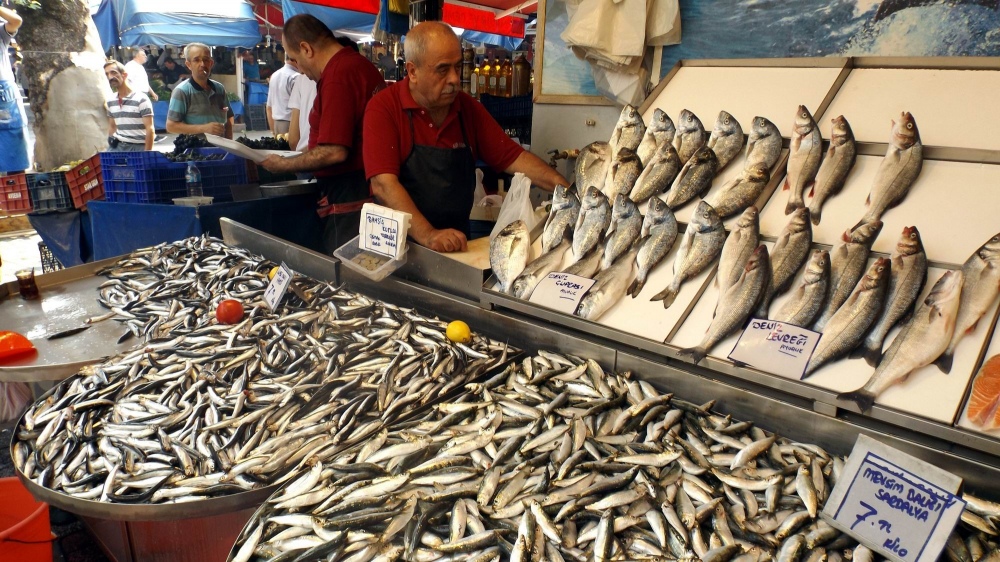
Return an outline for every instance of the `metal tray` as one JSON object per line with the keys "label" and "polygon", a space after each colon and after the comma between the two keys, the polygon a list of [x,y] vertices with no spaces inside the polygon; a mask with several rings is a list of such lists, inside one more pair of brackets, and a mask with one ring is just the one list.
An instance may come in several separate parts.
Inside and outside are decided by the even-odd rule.
{"label": "metal tray", "polygon": [[318,191],[318,183],[314,180],[291,180],[293,181],[279,182],[262,185],[260,187],[261,193],[264,198],[268,198],[315,193]]}

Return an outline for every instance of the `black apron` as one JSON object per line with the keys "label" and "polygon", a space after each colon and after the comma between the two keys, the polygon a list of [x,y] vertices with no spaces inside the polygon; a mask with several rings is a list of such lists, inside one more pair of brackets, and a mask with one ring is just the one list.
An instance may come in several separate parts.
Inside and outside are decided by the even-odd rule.
{"label": "black apron", "polygon": [[317,177],[318,191],[320,196],[318,214],[323,220],[323,244],[325,251],[329,254],[355,237],[359,235],[361,210],[364,203],[373,201],[363,169],[332,176]]}
{"label": "black apron", "polygon": [[404,162],[400,171],[399,180],[410,196],[417,208],[436,229],[455,229],[469,236],[469,217],[473,204],[476,181],[475,160],[467,139],[462,118],[459,112],[459,121],[465,146],[451,149],[416,144],[412,120],[412,113],[408,113],[412,143],[411,152]]}

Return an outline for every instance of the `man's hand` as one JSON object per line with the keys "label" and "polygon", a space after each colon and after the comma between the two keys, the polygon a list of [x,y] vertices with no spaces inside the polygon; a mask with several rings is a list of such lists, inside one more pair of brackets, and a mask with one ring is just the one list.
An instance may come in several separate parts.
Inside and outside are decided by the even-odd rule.
{"label": "man's hand", "polygon": [[455,229],[432,230],[421,243],[430,249],[439,252],[454,252],[467,250],[467,242],[465,234]]}
{"label": "man's hand", "polygon": [[158,101],[158,96],[155,92],[155,91],[150,90],[150,97],[152,101]]}
{"label": "man's hand", "polygon": [[221,123],[213,122],[202,125],[202,132],[219,136],[223,136],[225,132],[225,126]]}
{"label": "man's hand", "polygon": [[257,164],[271,172],[278,173],[284,172],[284,162],[285,158],[275,154],[270,154],[261,162]]}

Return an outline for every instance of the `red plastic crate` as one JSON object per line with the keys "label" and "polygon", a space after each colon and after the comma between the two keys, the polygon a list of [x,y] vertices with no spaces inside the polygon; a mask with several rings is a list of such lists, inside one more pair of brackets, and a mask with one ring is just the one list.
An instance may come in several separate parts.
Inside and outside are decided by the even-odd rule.
{"label": "red plastic crate", "polygon": [[105,199],[104,186],[101,170],[101,160],[99,152],[87,160],[65,173],[74,208],[83,209],[89,201]]}
{"label": "red plastic crate", "polygon": [[2,176],[0,176],[0,209],[9,214],[19,214],[31,212],[33,208],[27,185],[26,177],[24,173],[18,173]]}

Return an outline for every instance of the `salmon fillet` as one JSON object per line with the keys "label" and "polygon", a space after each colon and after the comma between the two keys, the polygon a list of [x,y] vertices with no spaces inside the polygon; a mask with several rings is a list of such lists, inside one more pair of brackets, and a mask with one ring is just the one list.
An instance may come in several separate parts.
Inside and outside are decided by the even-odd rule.
{"label": "salmon fillet", "polygon": [[985,362],[974,380],[971,394],[968,400],[966,416],[969,421],[979,426],[984,426],[989,421],[987,429],[1000,427],[1000,413],[997,409],[998,398],[1000,398],[1000,355],[996,355]]}

